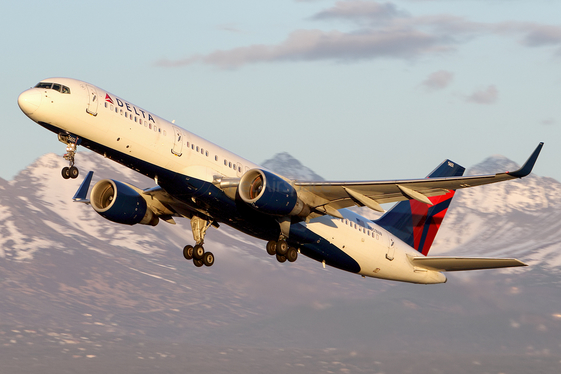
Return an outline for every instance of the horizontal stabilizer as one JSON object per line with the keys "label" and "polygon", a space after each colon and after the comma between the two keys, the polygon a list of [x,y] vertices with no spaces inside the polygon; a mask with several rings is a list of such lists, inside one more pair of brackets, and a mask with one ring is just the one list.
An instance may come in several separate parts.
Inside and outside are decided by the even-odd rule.
{"label": "horizontal stabilizer", "polygon": [[410,260],[414,266],[425,268],[429,270],[444,271],[460,271],[475,270],[499,268],[512,267],[527,266],[526,264],[516,259],[508,258],[470,258],[448,257],[438,257],[410,257]]}

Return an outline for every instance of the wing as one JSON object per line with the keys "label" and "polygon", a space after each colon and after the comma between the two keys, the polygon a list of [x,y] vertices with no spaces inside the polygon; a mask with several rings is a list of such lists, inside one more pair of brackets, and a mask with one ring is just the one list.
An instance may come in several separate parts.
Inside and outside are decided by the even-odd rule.
{"label": "wing", "polygon": [[[488,184],[525,177],[531,172],[544,143],[540,143],[526,162],[520,169],[513,172],[506,171],[501,173],[487,175],[432,178],[404,180],[352,182],[317,182],[295,181],[294,185],[298,190],[298,194],[304,197],[306,202],[315,210],[322,213],[338,216],[336,210],[355,205],[366,206],[374,210],[384,212],[380,204],[400,201],[410,199],[414,199],[432,205],[428,197],[442,195],[454,190]],[[451,167],[455,166],[452,162],[447,160]]]}
{"label": "wing", "polygon": [[452,271],[456,271],[477,270],[499,268],[512,267],[527,266],[526,264],[516,259],[508,258],[470,258],[448,257],[409,257],[410,260],[413,265],[430,270],[443,271],[451,272]]}

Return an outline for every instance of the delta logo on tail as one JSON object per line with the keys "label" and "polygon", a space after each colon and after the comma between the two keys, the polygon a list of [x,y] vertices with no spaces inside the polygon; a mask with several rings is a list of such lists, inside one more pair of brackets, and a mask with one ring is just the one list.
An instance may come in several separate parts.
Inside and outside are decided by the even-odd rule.
{"label": "delta logo on tail", "polygon": [[[398,203],[378,220],[375,222],[419,252],[426,256],[428,253],[443,220],[449,206],[455,194],[455,190],[451,190],[447,193],[439,196],[430,197],[431,205],[412,199]],[[448,160],[446,160],[427,176],[427,178],[449,177],[462,176],[465,170],[465,168]]]}

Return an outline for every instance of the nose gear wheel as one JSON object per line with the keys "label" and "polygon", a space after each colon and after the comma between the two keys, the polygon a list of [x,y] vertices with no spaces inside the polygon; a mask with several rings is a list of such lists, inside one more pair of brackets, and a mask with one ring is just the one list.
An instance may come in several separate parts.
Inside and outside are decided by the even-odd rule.
{"label": "nose gear wheel", "polygon": [[60,134],[58,136],[59,140],[67,145],[66,149],[66,153],[64,154],[63,158],[69,162],[69,166],[65,167],[61,170],[61,174],[64,179],[75,179],[79,176],[79,172],[78,168],[74,166],[75,160],[75,155],[77,151],[77,147],[79,142],[79,138],[68,135]]}

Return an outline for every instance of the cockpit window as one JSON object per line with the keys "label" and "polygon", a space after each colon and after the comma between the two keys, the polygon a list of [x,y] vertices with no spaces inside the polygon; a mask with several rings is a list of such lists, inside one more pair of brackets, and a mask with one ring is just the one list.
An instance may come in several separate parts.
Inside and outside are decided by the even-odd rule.
{"label": "cockpit window", "polygon": [[48,89],[52,88],[52,83],[42,82],[38,83],[35,87],[36,88],[43,88]]}
{"label": "cockpit window", "polygon": [[64,94],[70,94],[70,89],[66,86],[60,85],[60,84],[45,82],[40,82],[34,87],[36,88],[51,89],[55,90]]}

